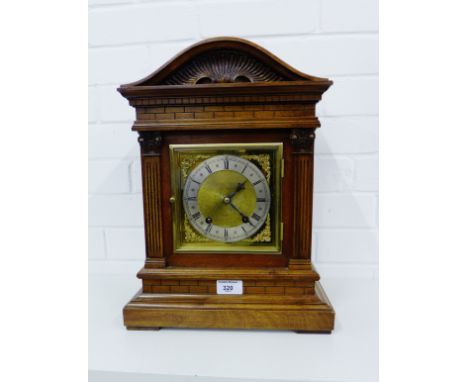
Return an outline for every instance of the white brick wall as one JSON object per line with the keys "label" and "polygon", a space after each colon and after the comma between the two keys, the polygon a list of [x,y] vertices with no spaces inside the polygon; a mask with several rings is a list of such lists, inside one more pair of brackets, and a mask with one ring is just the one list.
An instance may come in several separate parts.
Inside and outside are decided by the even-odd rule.
{"label": "white brick wall", "polygon": [[371,31],[374,32],[378,30],[378,1],[372,0],[322,0],[321,5],[321,12],[320,23],[321,29],[325,32],[334,32],[334,33]]}
{"label": "white brick wall", "polygon": [[95,7],[90,10],[89,19],[89,42],[91,46],[120,46],[126,44],[138,44],[147,42],[189,39],[198,33],[196,9],[193,1],[180,2],[176,1],[158,1],[152,2],[131,3],[116,7]]}
{"label": "white brick wall", "polygon": [[301,71],[315,75],[329,77],[335,82],[317,108],[323,127],[318,130],[316,146],[314,232],[313,258],[318,268],[335,275],[337,269],[361,275],[375,268],[378,258],[378,0],[174,0],[90,0],[89,19],[89,258],[92,265],[101,270],[107,267],[137,269],[144,257],[144,245],[139,154],[136,134],[130,131],[135,112],[115,90],[119,84],[137,80],[150,73],[187,46],[206,37],[228,35],[244,37],[258,43]]}
{"label": "white brick wall", "polygon": [[115,194],[130,193],[130,181],[129,177],[130,173],[130,163],[126,161],[112,160],[107,160],[103,161],[93,161],[89,163],[88,170],[89,177],[88,188],[90,194],[110,194],[117,193]]}
{"label": "white brick wall", "polygon": [[111,229],[107,229],[105,233],[108,245],[107,250],[107,256],[109,260],[144,260],[145,247],[144,246],[144,228],[113,228]]}
{"label": "white brick wall", "polygon": [[252,38],[250,39],[261,45],[294,67],[306,73],[312,73],[317,76],[330,77],[356,75],[370,75],[378,73],[378,36],[374,34],[326,35],[314,34],[309,36],[300,38],[287,36],[274,38],[268,37]]}
{"label": "white brick wall", "polygon": [[236,35],[242,37],[269,35],[279,35],[302,34],[314,32],[318,29],[318,0],[266,0],[229,1],[200,1],[198,9],[200,33],[202,37],[210,37],[222,35]]}

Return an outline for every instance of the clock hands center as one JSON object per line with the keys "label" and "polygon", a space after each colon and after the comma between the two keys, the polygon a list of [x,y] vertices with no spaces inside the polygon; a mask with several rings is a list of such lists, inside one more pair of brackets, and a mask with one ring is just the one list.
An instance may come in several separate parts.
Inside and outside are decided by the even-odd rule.
{"label": "clock hands center", "polygon": [[233,197],[240,191],[245,189],[245,183],[248,181],[246,180],[242,183],[238,183],[236,189],[232,192],[223,198],[223,202],[226,204],[230,204]]}
{"label": "clock hands center", "polygon": [[245,189],[245,184],[246,184],[248,180],[247,179],[242,183],[238,183],[236,189],[232,192],[223,198],[223,203],[227,204],[225,205],[230,205],[233,209],[239,213],[244,223],[248,223],[254,226],[251,222],[248,216],[247,216],[232,202],[232,198],[241,191]]}

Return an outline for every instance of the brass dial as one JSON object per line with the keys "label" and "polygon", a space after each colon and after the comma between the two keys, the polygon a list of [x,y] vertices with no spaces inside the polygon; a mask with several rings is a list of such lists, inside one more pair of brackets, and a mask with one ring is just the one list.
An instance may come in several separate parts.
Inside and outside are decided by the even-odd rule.
{"label": "brass dial", "polygon": [[210,158],[199,164],[187,177],[183,193],[184,205],[185,212],[193,227],[201,234],[213,240],[227,242],[236,242],[248,238],[257,232],[262,226],[268,214],[270,203],[270,191],[265,176],[252,162],[234,155],[219,155]]}

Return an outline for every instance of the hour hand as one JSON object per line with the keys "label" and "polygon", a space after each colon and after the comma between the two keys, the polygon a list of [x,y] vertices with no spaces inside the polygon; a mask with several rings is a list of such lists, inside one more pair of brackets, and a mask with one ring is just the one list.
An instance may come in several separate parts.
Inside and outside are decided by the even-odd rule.
{"label": "hour hand", "polygon": [[248,181],[246,180],[242,183],[238,183],[236,189],[225,197],[230,199],[239,192],[244,189],[245,189],[245,183]]}

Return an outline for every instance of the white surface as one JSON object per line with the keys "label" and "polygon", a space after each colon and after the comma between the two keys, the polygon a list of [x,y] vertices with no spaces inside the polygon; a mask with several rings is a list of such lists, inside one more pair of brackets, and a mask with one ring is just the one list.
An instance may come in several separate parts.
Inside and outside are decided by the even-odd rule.
{"label": "white surface", "polygon": [[217,294],[229,294],[242,295],[243,293],[243,281],[241,280],[217,280]]}
{"label": "white surface", "polygon": [[89,293],[89,365],[94,381],[112,380],[112,375],[103,372],[132,373],[123,375],[119,381],[136,380],[131,377],[136,372],[144,381],[142,374],[168,377],[157,381],[185,381],[191,378],[173,379],[169,376],[222,377],[276,380],[328,381],[347,381],[372,382],[377,381],[378,367],[378,281],[370,279],[324,279],[322,283],[336,311],[336,327],[332,335],[318,334],[300,334],[284,331],[209,330],[165,329],[158,331],[126,331],[122,321],[122,308],[140,287],[139,281],[131,274],[94,274],[90,276]]}
{"label": "white surface", "polygon": [[89,11],[89,191],[90,259],[93,267],[113,270],[121,261],[134,260],[141,264],[144,258],[144,244],[139,152],[136,133],[130,131],[135,112],[115,89],[121,84],[138,80],[149,74],[183,49],[205,37],[233,35],[246,38],[263,46],[297,69],[313,75],[329,77],[335,82],[316,107],[323,127],[317,131],[316,145],[313,260],[318,267],[340,272],[339,268],[363,274],[377,265],[378,129],[378,0],[242,0],[210,1],[91,0]]}

